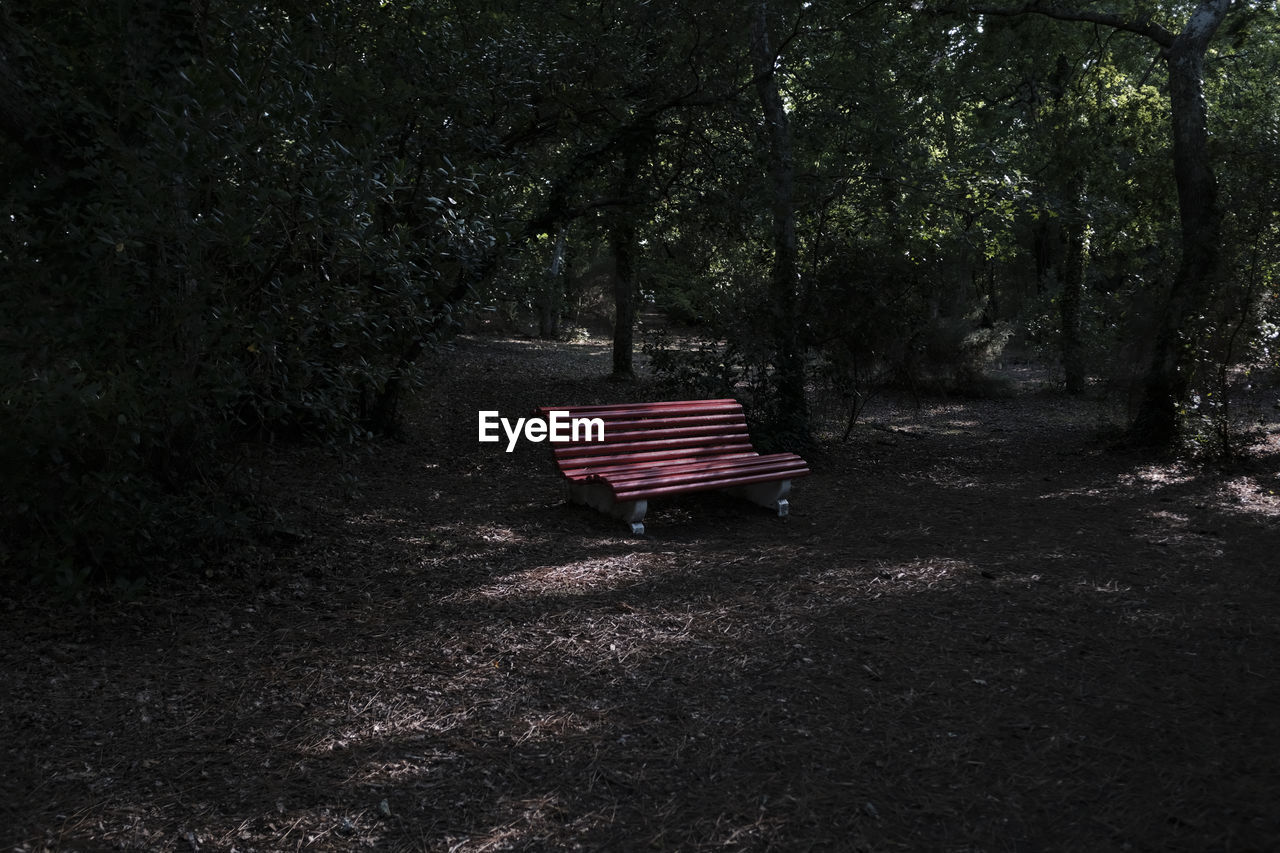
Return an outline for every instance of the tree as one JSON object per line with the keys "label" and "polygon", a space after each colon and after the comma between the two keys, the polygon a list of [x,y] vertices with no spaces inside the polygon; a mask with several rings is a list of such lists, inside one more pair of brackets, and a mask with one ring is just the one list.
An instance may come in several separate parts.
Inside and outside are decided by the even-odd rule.
{"label": "tree", "polygon": [[[324,3],[302,11],[231,2],[197,14],[201,6],[146,3],[0,5],[0,187],[0,255],[5,276],[0,287],[0,384],[3,389],[0,526],[18,534],[19,560],[38,566],[32,573],[73,581],[84,573],[139,574],[196,541],[213,542],[252,521],[236,491],[245,484],[229,449],[245,437],[306,437],[343,448],[390,420],[395,388],[421,380],[411,358],[447,328],[493,238],[487,201],[492,160],[481,116],[420,93],[464,92],[487,55],[453,38],[449,11],[413,4]],[[424,63],[414,59],[427,39],[450,62]]]}
{"label": "tree", "polygon": [[636,219],[641,208],[636,202],[639,194],[637,183],[654,136],[654,130],[650,128],[635,132],[627,140],[621,153],[622,162],[616,190],[618,205],[613,213],[609,229],[609,242],[614,261],[613,290],[615,313],[612,347],[612,379],[634,379],[633,355],[634,351],[634,329],[639,288],[636,258],[638,252]]}
{"label": "tree", "polygon": [[798,306],[798,255],[794,193],[795,169],[790,123],[777,80],[778,53],[773,49],[770,35],[768,3],[760,0],[751,29],[751,55],[755,85],[764,118],[768,142],[766,162],[771,191],[772,241],[773,256],[769,288],[775,358],[776,424],[783,434],[805,442],[809,435],[807,402],[805,392],[805,355],[800,341]]}
{"label": "tree", "polygon": [[1089,22],[1140,35],[1158,45],[1168,73],[1174,180],[1178,196],[1182,256],[1158,316],[1152,342],[1153,352],[1143,380],[1141,402],[1130,430],[1137,439],[1157,445],[1169,444],[1178,432],[1178,409],[1187,396],[1190,362],[1196,330],[1195,319],[1208,308],[1218,286],[1222,219],[1209,144],[1207,101],[1205,97],[1205,55],[1214,36],[1233,5],[1232,0],[1200,0],[1176,34],[1143,15],[1070,8],[1047,3],[1030,3],[1015,7],[973,6],[972,10],[991,15],[1037,14],[1066,21]]}

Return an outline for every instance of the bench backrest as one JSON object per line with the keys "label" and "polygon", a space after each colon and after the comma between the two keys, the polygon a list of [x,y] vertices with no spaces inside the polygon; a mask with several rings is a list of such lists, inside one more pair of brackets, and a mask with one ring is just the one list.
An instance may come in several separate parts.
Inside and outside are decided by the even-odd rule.
{"label": "bench backrest", "polygon": [[676,463],[685,461],[693,462],[758,455],[752,447],[742,406],[734,399],[708,400],[608,405],[539,407],[538,413],[546,417],[552,412],[566,412],[570,418],[600,418],[604,425],[604,440],[556,444],[554,454],[561,471],[572,480],[595,474],[607,474],[620,468],[649,462]]}

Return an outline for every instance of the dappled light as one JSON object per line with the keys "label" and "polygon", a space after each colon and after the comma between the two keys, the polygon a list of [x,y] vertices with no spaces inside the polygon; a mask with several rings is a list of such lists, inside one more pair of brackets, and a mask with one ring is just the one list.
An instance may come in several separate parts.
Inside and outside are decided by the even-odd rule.
{"label": "dappled light", "polygon": [[1239,476],[1228,479],[1223,485],[1218,494],[1223,506],[1230,511],[1252,515],[1271,520],[1280,518],[1280,472],[1264,477]]}
{"label": "dappled light", "polygon": [[918,592],[922,590],[936,589],[943,585],[964,581],[966,575],[976,571],[973,566],[965,561],[935,558],[903,564],[877,567],[875,577],[869,582],[877,596],[889,592]]}
{"label": "dappled light", "polygon": [[[566,503],[546,448],[478,449],[471,432],[426,442],[415,432],[348,483],[308,456],[276,469],[278,484],[306,497],[289,521],[297,542],[283,565],[267,559],[168,601],[106,607],[78,625],[53,621],[19,639],[8,626],[6,715],[34,734],[9,741],[9,766],[46,786],[7,795],[44,819],[46,846],[75,847],[87,839],[151,848],[185,832],[202,848],[344,848],[353,844],[431,849],[821,846],[834,837],[956,839],[1041,838],[1051,825],[1083,845],[1107,847],[1118,837],[1198,849],[1228,835],[1260,841],[1279,831],[1269,810],[1275,770],[1260,758],[1280,742],[1268,690],[1277,677],[1275,611],[1273,457],[1249,473],[1226,475],[1098,450],[1069,414],[1036,397],[950,403],[933,415],[906,397],[882,397],[850,443],[823,446],[786,519],[725,495],[695,494],[654,503],[646,537],[628,537],[610,517]],[[453,400],[484,366],[519,352],[530,370],[573,371],[576,355],[465,338],[437,393]],[[582,377],[547,391],[519,382],[484,403],[521,412],[550,397],[586,399],[602,386]],[[869,423],[910,423],[913,437],[886,433]],[[434,424],[433,397],[423,397],[419,424]]]}
{"label": "dappled light", "polygon": [[1118,482],[1123,486],[1136,486],[1153,491],[1159,489],[1193,482],[1196,474],[1186,466],[1165,464],[1140,466],[1132,471],[1123,473],[1118,478]]}
{"label": "dappled light", "polygon": [[1280,120],[1280,4],[1203,0],[934,3],[744,2],[254,2],[0,3],[0,853],[119,850],[177,853],[613,851],[1280,851]]}
{"label": "dappled light", "polygon": [[510,597],[533,598],[540,596],[559,596],[581,594],[593,594],[608,590],[618,590],[643,580],[650,581],[662,575],[663,569],[675,563],[671,556],[633,554],[555,566],[540,566],[503,576],[500,581],[454,595],[456,600],[499,599]]}

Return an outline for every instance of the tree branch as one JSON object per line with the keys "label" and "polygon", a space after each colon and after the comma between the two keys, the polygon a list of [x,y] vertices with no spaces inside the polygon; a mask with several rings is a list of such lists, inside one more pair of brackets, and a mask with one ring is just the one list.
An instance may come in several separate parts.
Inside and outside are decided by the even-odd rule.
{"label": "tree branch", "polygon": [[1154,41],[1163,48],[1167,49],[1172,47],[1176,38],[1174,34],[1145,16],[1131,19],[1121,15],[1082,9],[1065,8],[1053,3],[1037,2],[1027,2],[1017,6],[989,6],[981,4],[969,4],[968,9],[979,14],[1008,17],[1029,14],[1036,14],[1058,20],[1099,24],[1141,35]]}

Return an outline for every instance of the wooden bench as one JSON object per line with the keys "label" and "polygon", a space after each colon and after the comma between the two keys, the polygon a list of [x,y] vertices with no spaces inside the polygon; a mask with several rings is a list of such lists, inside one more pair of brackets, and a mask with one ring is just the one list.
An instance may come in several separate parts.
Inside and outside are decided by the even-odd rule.
{"label": "wooden bench", "polygon": [[644,534],[643,520],[649,499],[686,493],[723,489],[787,516],[791,480],[810,473],[805,461],[793,453],[759,454],[753,449],[741,404],[732,399],[608,405],[539,407],[537,414],[549,418],[552,412],[567,413],[560,417],[601,419],[604,426],[604,441],[559,442],[553,446],[558,467],[568,480],[570,500],[604,511],[628,523],[635,535]]}

